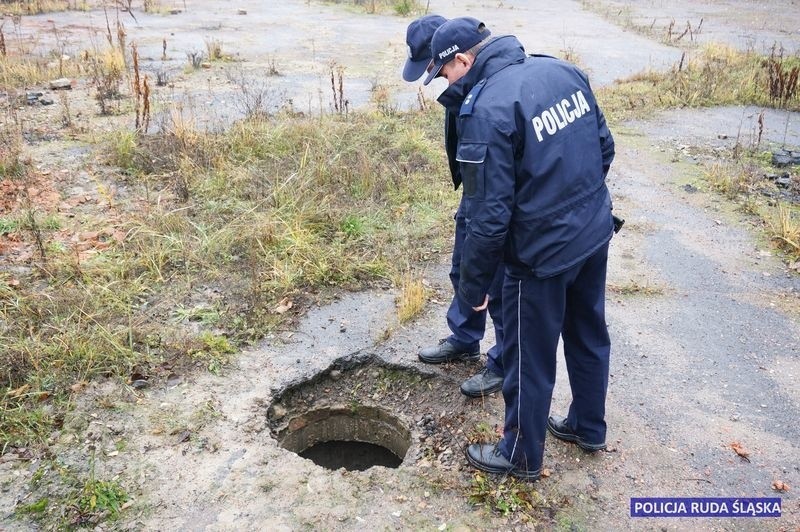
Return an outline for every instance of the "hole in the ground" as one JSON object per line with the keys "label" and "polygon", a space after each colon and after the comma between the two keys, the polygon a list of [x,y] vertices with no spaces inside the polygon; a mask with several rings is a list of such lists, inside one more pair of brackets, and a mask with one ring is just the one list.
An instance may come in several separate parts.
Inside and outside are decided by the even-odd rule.
{"label": "hole in the ground", "polygon": [[[464,399],[457,386],[473,369],[454,367],[449,372],[457,376],[447,378],[406,367],[387,364],[368,353],[360,353],[337,359],[326,369],[303,380],[297,380],[281,390],[273,390],[273,399],[267,409],[266,416],[271,435],[281,447],[331,469],[361,470],[374,466],[413,466],[420,461],[450,467],[460,462],[464,438],[472,422],[464,411]],[[483,417],[484,407],[474,411]]]}
{"label": "hole in the ground", "polygon": [[411,440],[410,432],[399,419],[376,407],[351,404],[347,406],[318,408],[292,418],[283,430],[278,432],[278,441],[282,447],[312,461],[323,467],[334,470],[341,468],[362,471],[374,466],[397,467],[401,464],[410,446]]}

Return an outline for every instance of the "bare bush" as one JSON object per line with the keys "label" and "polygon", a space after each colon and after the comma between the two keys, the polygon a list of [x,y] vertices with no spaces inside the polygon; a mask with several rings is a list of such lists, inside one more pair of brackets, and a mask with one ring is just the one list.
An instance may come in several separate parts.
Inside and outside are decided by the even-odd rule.
{"label": "bare bush", "polygon": [[332,60],[329,64],[329,69],[332,94],[332,99],[334,111],[339,114],[345,114],[349,108],[349,100],[344,98],[344,86],[343,84],[345,67]]}
{"label": "bare bush", "polygon": [[792,66],[786,65],[783,46],[778,49],[774,44],[773,46],[770,55],[765,64],[768,74],[768,85],[770,98],[780,106],[784,105],[789,101],[798,97],[798,77],[800,74],[800,66]]}
{"label": "bare bush", "polygon": [[187,57],[192,68],[196,70],[200,69],[204,60],[204,53],[197,51],[187,52]]}
{"label": "bare bush", "polygon": [[276,89],[262,76],[250,77],[241,69],[237,71],[226,70],[227,80],[238,88],[238,97],[233,100],[234,105],[241,114],[248,118],[269,116],[282,107],[286,101],[285,92]]}

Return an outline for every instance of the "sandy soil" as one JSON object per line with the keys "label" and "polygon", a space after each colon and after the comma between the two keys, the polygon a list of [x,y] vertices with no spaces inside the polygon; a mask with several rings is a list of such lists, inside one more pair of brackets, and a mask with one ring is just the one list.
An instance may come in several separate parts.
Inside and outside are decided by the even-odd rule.
{"label": "sandy soil", "polygon": [[[609,179],[617,210],[628,222],[612,243],[608,318],[614,346],[608,404],[610,452],[587,455],[569,445],[548,439],[545,462],[550,474],[535,484],[552,507],[543,527],[570,530],[798,530],[800,526],[800,387],[799,279],[756,235],[748,221],[715,196],[697,190],[701,160],[752,130],[755,110],[734,108],[668,113],[615,129],[618,154]],[[468,504],[467,491],[474,474],[460,454],[477,425],[502,426],[502,397],[471,401],[458,394],[458,384],[481,366],[463,363],[429,368],[417,362],[416,351],[447,335],[444,314],[450,297],[446,253],[425,275],[437,294],[423,315],[410,325],[398,325],[390,289],[348,295],[313,306],[295,331],[280,333],[241,355],[220,377],[204,373],[177,375],[165,385],[137,391],[115,382],[94,382],[80,396],[74,413],[54,439],[53,450],[65,463],[85,470],[93,448],[98,477],[118,479],[135,498],[115,528],[141,530],[250,530],[475,529],[526,528],[516,515],[505,517]],[[150,72],[169,70],[174,82],[161,97],[201,97],[206,114],[223,123],[237,117],[226,75],[221,68],[182,77],[186,51],[203,48],[204,39],[219,38],[248,72],[258,74],[274,59],[283,76],[271,79],[299,105],[315,109],[328,106],[326,71],[331,58],[348,67],[347,91],[356,106],[366,102],[374,82],[386,83],[398,96],[398,105],[415,100],[417,88],[397,81],[404,54],[403,35],[408,18],[357,14],[340,6],[293,0],[266,7],[256,0],[244,0],[235,6],[198,0],[179,15],[137,15],[138,23],[126,21],[130,40],[138,40]],[[431,9],[449,17],[467,12],[485,20],[498,33],[516,33],[532,52],[571,49],[600,85],[647,68],[660,68],[679,60],[682,50],[642,36],[573,2],[477,2],[464,11],[452,1],[431,1]],[[304,392],[309,407],[352,400],[387,408],[411,429],[411,448],[399,469],[373,468],[363,472],[329,471],[282,448],[276,438],[273,402],[308,379],[315,380]],[[605,2],[605,6],[624,7],[638,20],[704,20],[703,36],[744,46],[781,39],[786,46],[800,42],[800,13],[794,2]],[[783,497],[783,518],[770,520],[630,519],[631,496]],[[101,169],[93,154],[65,138],[57,143],[36,142],[31,151],[38,165],[74,181],[66,197],[95,196],[86,201],[102,203],[93,180]],[[6,454],[0,461],[0,529],[27,530],[33,525],[13,518],[14,505],[29,502],[28,482],[39,464]],[[104,25],[100,12],[54,14],[23,19],[20,31],[47,48],[49,18],[71,29],[61,37],[74,44]],[[765,144],[797,146],[800,116],[771,112]],[[73,97],[84,128],[112,129],[114,121],[94,118],[86,87],[79,84]],[[554,413],[566,410],[570,390],[562,365],[553,402]],[[42,120],[57,120],[55,107],[32,109]],[[751,454],[746,463],[730,447],[737,441]],[[633,285],[657,289],[632,295],[621,289]],[[159,60],[164,36],[169,36],[169,59]],[[792,487],[779,495],[771,486],[777,479]],[[386,366],[405,377],[387,381]],[[444,86],[434,84],[426,93],[432,99]]]}

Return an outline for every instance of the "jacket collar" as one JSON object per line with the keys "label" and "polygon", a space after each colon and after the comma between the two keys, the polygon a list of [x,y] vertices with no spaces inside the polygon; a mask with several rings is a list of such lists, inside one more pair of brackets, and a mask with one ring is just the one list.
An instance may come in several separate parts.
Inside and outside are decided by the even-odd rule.
{"label": "jacket collar", "polygon": [[457,112],[466,96],[478,82],[489,77],[510,65],[524,61],[526,56],[523,47],[516,37],[509,35],[492,39],[484,47],[480,49],[470,70],[460,79],[442,92],[437,101],[450,111]]}

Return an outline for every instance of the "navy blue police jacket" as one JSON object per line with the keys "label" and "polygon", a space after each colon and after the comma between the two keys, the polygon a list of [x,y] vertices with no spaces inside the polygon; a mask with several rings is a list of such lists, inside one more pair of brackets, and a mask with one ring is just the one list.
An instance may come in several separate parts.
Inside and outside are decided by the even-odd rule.
{"label": "navy blue police jacket", "polygon": [[449,112],[458,114],[456,157],[467,202],[467,232],[462,255],[459,290],[459,305],[476,307],[482,304],[498,264],[504,260],[507,274],[516,277],[531,276],[545,278],[560,274],[586,259],[609,241],[613,233],[610,196],[604,180],[614,156],[614,141],[584,73],[574,65],[548,56],[527,56],[518,40],[511,35],[490,40],[477,54],[472,67],[463,77],[444,91],[438,100]]}

